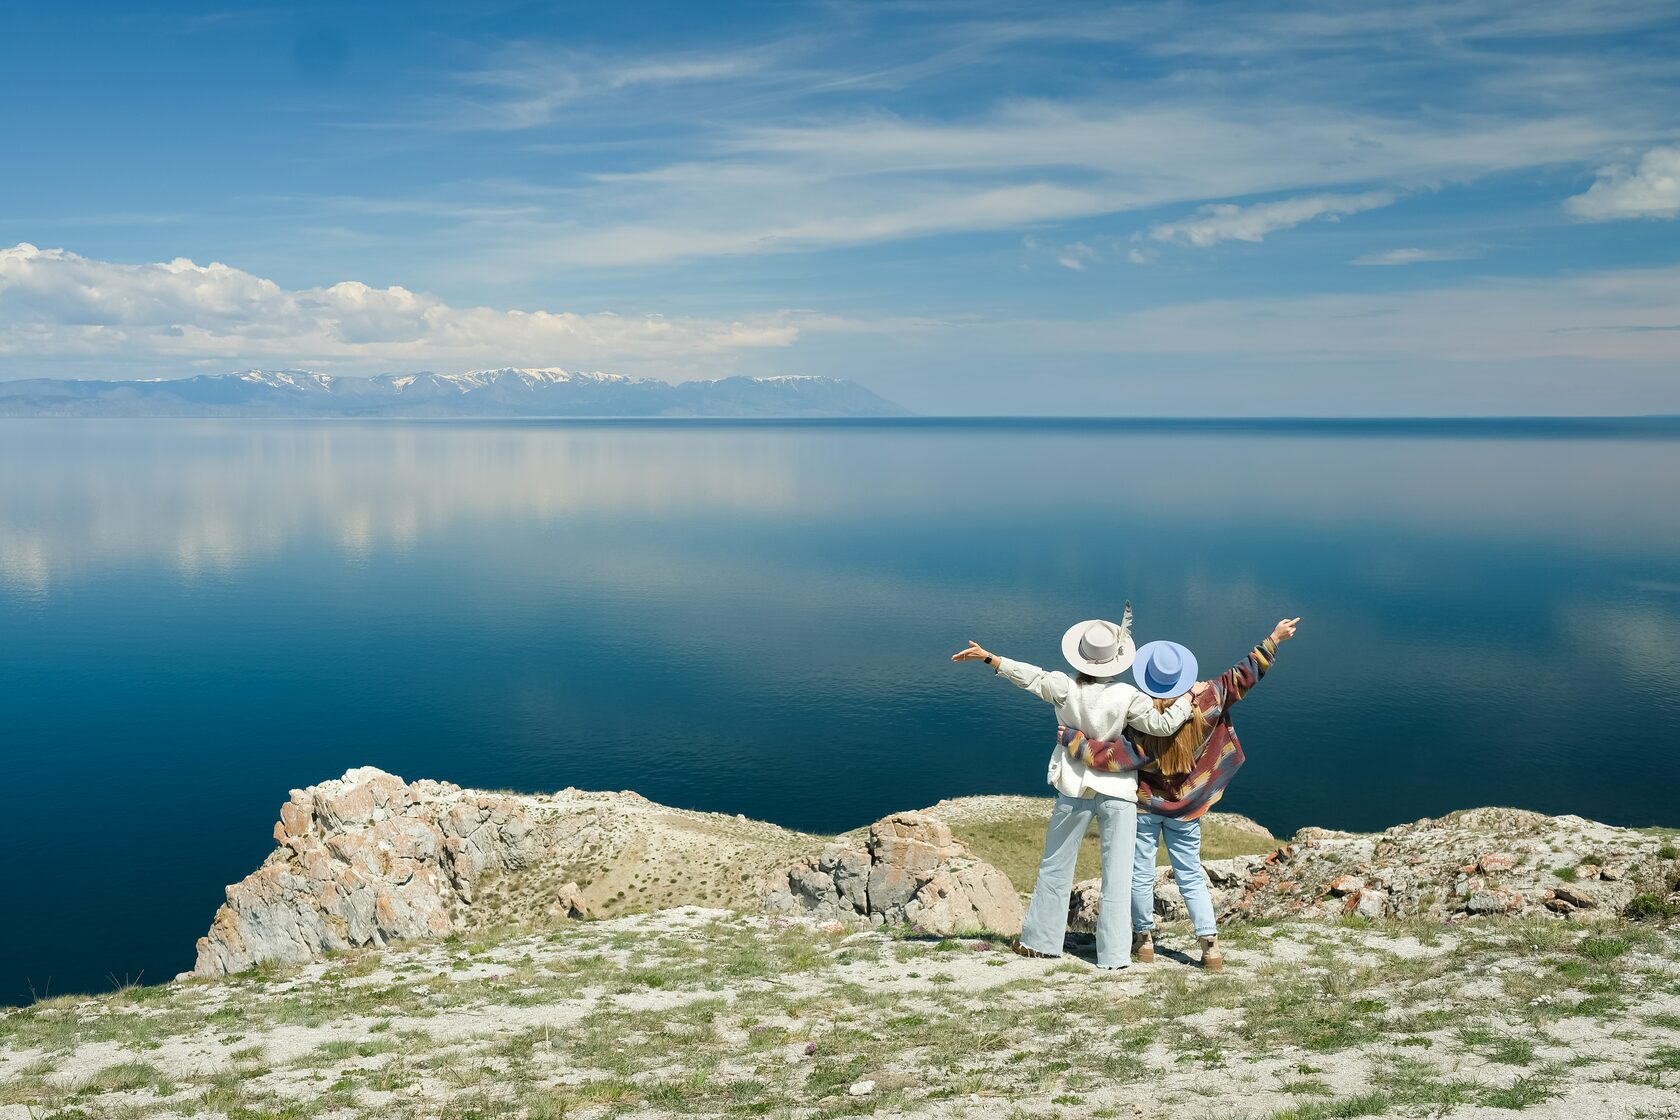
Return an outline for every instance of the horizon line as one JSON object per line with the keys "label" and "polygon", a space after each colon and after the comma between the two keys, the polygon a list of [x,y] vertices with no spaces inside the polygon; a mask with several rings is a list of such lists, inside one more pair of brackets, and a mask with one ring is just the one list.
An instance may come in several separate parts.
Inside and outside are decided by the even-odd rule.
{"label": "horizon line", "polygon": [[1158,415],[980,414],[913,413],[886,416],[662,415],[463,415],[459,416],[318,414],[306,415],[269,414],[84,416],[66,415],[0,415],[0,420],[225,420],[435,423],[556,423],[699,424],[912,425],[935,422],[1034,425],[1066,424],[1196,426],[1299,425],[1411,425],[1528,424],[1551,425],[1620,423],[1629,424],[1680,423],[1680,413],[1588,414],[1323,415],[1193,416]]}

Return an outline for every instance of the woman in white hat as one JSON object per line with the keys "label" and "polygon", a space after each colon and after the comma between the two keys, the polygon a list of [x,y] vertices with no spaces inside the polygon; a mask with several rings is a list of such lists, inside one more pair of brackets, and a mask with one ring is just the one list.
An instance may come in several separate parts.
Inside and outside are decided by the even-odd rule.
{"label": "woman in white hat", "polygon": [[[1130,879],[1137,820],[1137,784],[1135,772],[1109,772],[1092,769],[1063,749],[1059,740],[1049,762],[1048,780],[1058,793],[1047,832],[1044,853],[1016,949],[1024,956],[1055,957],[1062,953],[1075,865],[1081,841],[1094,815],[1101,843],[1102,897],[1097,933],[1098,966],[1121,969],[1130,963]],[[972,641],[952,661],[982,661],[1013,683],[1054,706],[1059,722],[1096,739],[1118,738],[1127,728],[1158,736],[1172,735],[1192,713],[1188,695],[1162,711],[1138,689],[1114,679],[1131,665],[1136,649],[1130,633],[1131,609],[1128,602],[1121,625],[1098,619],[1077,623],[1063,635],[1062,653],[1077,672],[1074,676],[999,657]]]}

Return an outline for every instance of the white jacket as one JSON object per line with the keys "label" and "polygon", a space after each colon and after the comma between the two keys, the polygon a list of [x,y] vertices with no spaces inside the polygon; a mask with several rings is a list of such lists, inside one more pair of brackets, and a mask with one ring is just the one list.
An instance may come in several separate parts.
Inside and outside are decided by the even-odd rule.
{"label": "white jacket", "polygon": [[[1127,726],[1153,736],[1173,735],[1191,714],[1191,702],[1187,694],[1163,711],[1157,711],[1153,699],[1131,685],[1120,681],[1097,682],[1083,681],[1059,671],[1047,671],[1027,663],[1000,658],[996,673],[1053,705],[1060,723],[1079,730],[1092,739],[1119,739]],[[1136,771],[1113,772],[1092,770],[1057,744],[1053,750],[1046,780],[1062,794],[1082,798],[1100,794],[1136,801]]]}

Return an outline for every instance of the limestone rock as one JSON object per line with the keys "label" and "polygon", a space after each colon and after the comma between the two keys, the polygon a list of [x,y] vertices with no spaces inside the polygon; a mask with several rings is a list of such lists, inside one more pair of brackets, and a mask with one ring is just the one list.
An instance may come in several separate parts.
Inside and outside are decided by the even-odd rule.
{"label": "limestone rock", "polygon": [[912,812],[894,814],[872,824],[869,833],[870,868],[867,891],[870,909],[892,920],[899,915],[937,867],[967,853],[953,838],[948,826],[937,818],[925,813]]}
{"label": "limestone rock", "polygon": [[[195,974],[233,973],[264,962],[299,963],[328,952],[509,924],[555,922],[649,907],[689,905],[756,907],[762,899],[755,886],[763,875],[806,847],[812,838],[771,825],[656,805],[637,795],[569,790],[550,795],[491,793],[426,779],[410,783],[376,768],[362,767],[318,785],[291,792],[273,829],[276,848],[256,871],[231,887],[198,948]],[[861,898],[867,887],[841,876],[847,890]]]}
{"label": "limestone rock", "polygon": [[[1310,916],[1422,917],[1445,921],[1500,914],[1584,918],[1587,913],[1618,913],[1636,893],[1662,877],[1657,837],[1572,816],[1551,816],[1522,810],[1488,808],[1461,811],[1390,828],[1379,834],[1361,835],[1306,828],[1266,860],[1269,877],[1254,876],[1238,891],[1215,879],[1215,910],[1223,916],[1278,918]],[[1603,854],[1614,875],[1584,860],[1585,853]],[[1574,869],[1573,883],[1559,878],[1557,868]]]}
{"label": "limestone rock", "polygon": [[[1514,915],[1538,915],[1575,920],[1601,920],[1617,914],[1641,891],[1667,892],[1660,838],[1571,816],[1554,817],[1520,810],[1493,808],[1462,811],[1365,835],[1307,827],[1266,857],[1241,856],[1204,864],[1216,913],[1220,917],[1337,919],[1355,915],[1370,919],[1423,917],[1446,921]],[[1075,884],[1069,912],[1070,930],[1092,930],[1100,907],[1098,881]],[[1155,913],[1160,920],[1185,918],[1182,900],[1166,869],[1157,872]],[[1585,864],[1583,853],[1603,854],[1604,863]],[[1558,878],[1557,868],[1573,869],[1573,882]]]}
{"label": "limestone rock", "polygon": [[1554,897],[1574,907],[1583,909],[1596,907],[1598,903],[1597,892],[1583,885],[1578,884],[1561,884],[1553,889],[1551,893]]}
{"label": "limestone rock", "polygon": [[349,770],[342,778],[291,793],[274,831],[278,848],[256,872],[226,890],[227,900],[198,944],[195,975],[234,973],[264,962],[300,963],[328,951],[448,934],[453,929],[452,910],[470,895],[471,884],[486,868],[512,866],[532,854],[532,831],[516,801],[484,797],[467,807],[426,801],[401,779],[371,766]]}
{"label": "limestone rock", "polygon": [[[548,796],[490,793],[426,779],[409,783],[374,767],[290,793],[272,830],[276,847],[260,867],[231,888],[198,948],[196,974],[232,973],[264,962],[301,962],[325,953],[514,923],[559,921],[671,906],[767,907],[831,922],[913,925],[936,935],[983,929],[1011,935],[1019,930],[1023,907],[1012,883],[957,842],[939,812],[897,813],[874,824],[864,842],[831,842],[742,818],[666,808],[634,794],[566,790]],[[1370,836],[1310,827],[1264,857],[1240,856],[1204,864],[1218,916],[1262,918],[1420,917],[1441,921],[1529,914],[1583,921],[1612,921],[1645,891],[1680,902],[1675,861],[1662,859],[1663,838],[1570,816],[1555,817],[1509,809],[1476,809],[1401,825]],[[1101,905],[1098,884],[1078,884],[1069,909],[1072,929],[1092,929]],[[1184,917],[1182,897],[1165,869],[1157,875],[1156,914],[1169,919]],[[1038,806],[1039,800],[1009,798],[948,801],[951,820],[977,820],[980,803]]]}
{"label": "limestone rock", "polygon": [[910,925],[935,935],[984,930],[1012,935],[1018,933],[1024,911],[1014,886],[1001,871],[973,857],[938,817],[925,811],[893,814],[872,825],[864,848],[835,843],[773,874],[766,886],[765,908],[775,914],[806,914],[821,920]]}
{"label": "limestone rock", "polygon": [[557,893],[557,897],[551,909],[554,914],[568,920],[583,920],[589,916],[588,906],[576,881],[564,884]]}

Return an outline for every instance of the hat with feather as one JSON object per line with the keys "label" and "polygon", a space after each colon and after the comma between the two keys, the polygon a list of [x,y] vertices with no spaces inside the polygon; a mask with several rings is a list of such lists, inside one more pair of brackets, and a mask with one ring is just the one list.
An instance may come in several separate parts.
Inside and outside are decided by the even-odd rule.
{"label": "hat with feather", "polygon": [[1066,631],[1062,640],[1062,650],[1067,661],[1078,671],[1092,677],[1104,679],[1118,676],[1132,665],[1136,649],[1131,633],[1132,615],[1131,603],[1126,601],[1122,622],[1118,625],[1106,620],[1094,619],[1078,622]]}

